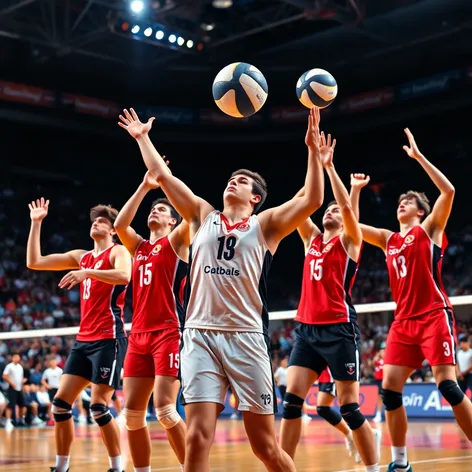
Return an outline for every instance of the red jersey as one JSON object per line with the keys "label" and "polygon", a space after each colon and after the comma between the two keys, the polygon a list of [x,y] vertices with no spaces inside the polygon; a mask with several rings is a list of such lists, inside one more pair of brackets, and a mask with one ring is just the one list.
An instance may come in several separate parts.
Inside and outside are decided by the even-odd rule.
{"label": "red jersey", "polygon": [[340,240],[340,236],[336,236],[324,243],[322,233],[312,240],[310,247],[306,255],[304,263],[301,298],[295,320],[307,324],[327,324],[351,322],[356,320],[357,316],[351,300],[351,293],[359,263],[354,261],[349,257]]}
{"label": "red jersey", "polygon": [[329,369],[329,367],[326,367],[324,371],[321,374],[318,379],[318,383],[332,383],[335,381],[334,380]]}
{"label": "red jersey", "polygon": [[173,327],[179,327],[183,321],[182,288],[187,273],[187,264],[180,259],[176,254],[170,243],[168,236],[164,236],[153,243],[147,240],[143,240],[136,250],[133,265],[132,277],[133,295],[133,308],[132,333],[139,333],[165,329]]}
{"label": "red jersey", "polygon": [[[126,337],[124,325],[124,312],[125,296],[127,285],[115,285],[103,282],[90,278],[86,278],[81,284],[81,320],[77,341],[87,342]],[[92,251],[86,252],[82,257],[80,261],[80,269],[109,270],[114,269],[110,261],[110,253],[112,249],[116,244],[113,245],[97,254]]]}
{"label": "red jersey", "polygon": [[384,358],[375,360],[374,367],[374,379],[377,380],[383,380],[383,374],[384,362]]}
{"label": "red jersey", "polygon": [[425,314],[433,310],[445,308],[452,308],[444,289],[441,277],[442,262],[444,251],[447,246],[447,239],[444,234],[442,247],[437,246],[432,240],[421,225],[417,225],[409,230],[405,235],[398,233],[391,234],[387,242],[386,259],[390,282],[390,286],[393,299],[396,303],[395,318],[397,320],[410,318]]}

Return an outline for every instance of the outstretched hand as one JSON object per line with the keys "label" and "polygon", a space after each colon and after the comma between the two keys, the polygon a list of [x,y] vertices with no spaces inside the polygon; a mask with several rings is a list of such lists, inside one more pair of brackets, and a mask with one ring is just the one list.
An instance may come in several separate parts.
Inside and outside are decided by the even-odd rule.
{"label": "outstretched hand", "polygon": [[370,181],[370,176],[360,173],[355,173],[350,175],[351,179],[350,182],[351,188],[356,188],[360,190],[361,189],[367,185]]}
{"label": "outstretched hand", "polygon": [[45,200],[42,196],[41,199],[36,200],[31,202],[28,206],[30,210],[30,216],[32,221],[40,222],[47,216],[48,212],[49,204],[49,200]]}
{"label": "outstretched hand", "polygon": [[118,125],[128,131],[131,136],[136,139],[144,135],[148,134],[151,129],[152,124],[155,119],[154,117],[149,118],[149,119],[146,123],[142,123],[139,118],[134,109],[130,107],[130,112],[126,109],[123,110],[124,116],[119,114],[120,121]]}
{"label": "outstretched hand", "polygon": [[323,167],[331,166],[333,162],[334,151],[336,144],[336,139],[331,139],[330,133],[326,139],[324,132],[321,132],[320,143],[320,156]]}
{"label": "outstretched hand", "polygon": [[308,148],[319,148],[320,142],[320,133],[319,129],[320,115],[320,111],[318,107],[313,107],[310,111],[308,122],[308,127],[306,135],[305,142]]}
{"label": "outstretched hand", "polygon": [[403,146],[403,150],[407,153],[409,157],[416,159],[418,159],[422,157],[422,155],[416,143],[413,135],[409,129],[405,127],[404,131],[407,137],[409,142],[409,146]]}

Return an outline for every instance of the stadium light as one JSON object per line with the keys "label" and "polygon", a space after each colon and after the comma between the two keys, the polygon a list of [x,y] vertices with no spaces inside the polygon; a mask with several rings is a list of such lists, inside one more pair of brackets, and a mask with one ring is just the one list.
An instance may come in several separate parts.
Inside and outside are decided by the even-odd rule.
{"label": "stadium light", "polygon": [[144,2],[141,0],[133,0],[130,5],[130,7],[133,12],[138,14],[141,13],[144,8]]}
{"label": "stadium light", "polygon": [[157,40],[161,40],[163,39],[165,35],[163,31],[161,30],[159,30],[157,31],[155,36]]}
{"label": "stadium light", "polygon": [[153,28],[149,27],[144,30],[144,34],[146,37],[150,37],[152,34],[152,29]]}
{"label": "stadium light", "polygon": [[140,29],[139,25],[134,25],[131,30],[132,33],[135,34],[139,33]]}
{"label": "stadium light", "polygon": [[177,39],[175,35],[173,34],[171,34],[168,39],[170,43],[175,43]]}

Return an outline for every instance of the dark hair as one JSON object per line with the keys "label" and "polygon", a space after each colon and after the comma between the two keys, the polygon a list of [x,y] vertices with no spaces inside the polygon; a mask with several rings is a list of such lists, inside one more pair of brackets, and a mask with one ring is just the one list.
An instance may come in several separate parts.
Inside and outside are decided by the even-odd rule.
{"label": "dark hair", "polygon": [[336,205],[339,206],[336,200],[333,200],[329,202],[326,206],[325,212],[330,206]]}
{"label": "dark hair", "polygon": [[261,197],[261,200],[254,207],[253,213],[256,213],[258,211],[265,201],[267,196],[267,184],[265,180],[259,173],[251,171],[247,169],[239,169],[231,174],[231,179],[237,175],[244,175],[251,178],[253,181],[252,189],[252,193]]}
{"label": "dark hair", "polygon": [[90,219],[93,223],[98,217],[103,217],[109,220],[113,227],[118,214],[118,210],[114,208],[110,205],[99,204],[90,209]]}
{"label": "dark hair", "polygon": [[170,201],[165,198],[159,198],[152,202],[151,207],[151,211],[155,205],[160,204],[166,205],[170,210],[171,216],[176,219],[176,224],[173,226],[175,227],[181,223],[182,219],[182,218],[170,202]]}
{"label": "dark hair", "polygon": [[409,200],[414,199],[416,202],[419,209],[424,211],[424,214],[421,219],[422,220],[428,216],[431,210],[430,204],[429,200],[425,194],[426,193],[410,190],[405,193],[399,196],[398,203],[399,203],[403,200]]}

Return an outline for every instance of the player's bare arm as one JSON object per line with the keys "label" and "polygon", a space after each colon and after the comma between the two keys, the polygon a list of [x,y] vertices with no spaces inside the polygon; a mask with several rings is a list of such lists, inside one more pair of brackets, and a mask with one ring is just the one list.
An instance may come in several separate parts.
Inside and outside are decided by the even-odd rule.
{"label": "player's bare arm", "polygon": [[159,185],[155,178],[152,177],[148,171],[143,180],[136,191],[123,207],[115,220],[114,227],[120,240],[132,256],[134,256],[136,249],[143,239],[131,226],[131,224],[144,198],[150,190],[157,189]]}
{"label": "player's bare arm", "polygon": [[169,234],[169,241],[172,247],[179,258],[185,262],[188,262],[189,257],[190,235],[190,231],[189,224],[185,220],[181,220],[183,221]]}
{"label": "player's bare arm", "polygon": [[271,252],[274,253],[280,241],[286,236],[291,233],[296,229],[306,220],[322,205],[323,197],[323,172],[321,164],[319,149],[320,141],[319,123],[320,119],[320,113],[319,109],[315,107],[310,112],[308,124],[308,128],[305,140],[308,150],[308,165],[304,187],[305,191],[303,196],[293,198],[287,202],[277,207],[269,209],[261,213],[258,217],[265,238]]}
{"label": "player's bare arm", "polygon": [[322,164],[329,178],[335,199],[340,210],[343,222],[343,230],[341,234],[341,240],[349,255],[353,260],[357,261],[359,257],[359,253],[362,245],[362,235],[356,215],[352,208],[350,196],[335,168],[333,160],[334,150],[336,144],[336,140],[331,141],[331,134],[326,138],[323,132],[321,134],[321,141],[320,152]]}
{"label": "player's bare arm", "polygon": [[94,279],[106,283],[117,285],[124,285],[128,284],[131,278],[132,260],[126,248],[120,245],[115,245],[110,252],[110,261],[114,268],[106,270],[84,269],[72,271],[65,275],[58,284],[60,288],[70,289],[77,284],[82,282],[87,278]]}
{"label": "player's bare arm", "polygon": [[421,165],[440,192],[440,195],[436,201],[429,216],[422,223],[424,228],[431,238],[437,245],[441,246],[443,233],[447,224],[452,208],[455,193],[455,189],[453,185],[441,171],[430,162],[426,158],[420,151],[410,130],[407,128],[404,130],[409,142],[409,146],[402,146],[409,157],[416,160]]}
{"label": "player's bare arm", "polygon": [[42,222],[48,213],[49,205],[49,201],[42,198],[32,202],[28,205],[30,210],[31,226],[27,244],[26,264],[29,269],[38,270],[54,270],[58,271],[78,268],[82,255],[87,251],[83,250],[73,250],[65,253],[53,254],[43,256],[41,252],[40,235]]}
{"label": "player's bare arm", "polygon": [[[321,232],[320,230],[310,217],[304,221],[297,227],[297,231],[304,245],[305,253],[309,248],[311,242],[314,237],[318,236]],[[304,195],[304,187],[298,191],[294,198],[303,197]],[[324,178],[323,183],[324,185]]]}
{"label": "player's bare arm", "polygon": [[360,173],[355,173],[350,175],[350,183],[351,187],[350,194],[351,205],[358,222],[360,217],[359,206],[360,195],[361,191],[370,181],[370,176]]}
{"label": "player's bare arm", "polygon": [[123,128],[126,129],[131,136],[136,139],[141,151],[144,162],[151,174],[159,183],[162,189],[171,203],[179,214],[191,225],[192,231],[196,231],[201,223],[214,208],[207,202],[193,193],[190,188],[179,179],[171,174],[164,160],[160,155],[154,146],[148,135],[154,121],[153,117],[149,119],[147,123],[142,123],[135,112],[131,107],[130,112],[124,109],[124,116],[120,115],[121,122],[117,123]]}

